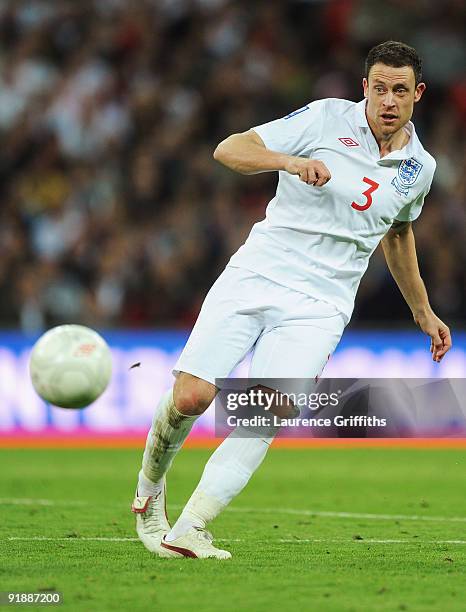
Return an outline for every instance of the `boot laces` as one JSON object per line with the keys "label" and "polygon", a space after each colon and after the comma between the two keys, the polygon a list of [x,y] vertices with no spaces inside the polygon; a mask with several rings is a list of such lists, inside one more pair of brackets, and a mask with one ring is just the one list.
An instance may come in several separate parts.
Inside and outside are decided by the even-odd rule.
{"label": "boot laces", "polygon": [[212,543],[213,539],[213,535],[207,530],[202,528],[196,527],[195,528],[198,533],[198,539],[202,540],[206,540],[207,542]]}
{"label": "boot laces", "polygon": [[159,530],[163,527],[162,523],[162,519],[159,513],[163,510],[159,506],[162,491],[152,497],[149,502],[148,507],[144,515],[144,522],[147,528],[155,531]]}

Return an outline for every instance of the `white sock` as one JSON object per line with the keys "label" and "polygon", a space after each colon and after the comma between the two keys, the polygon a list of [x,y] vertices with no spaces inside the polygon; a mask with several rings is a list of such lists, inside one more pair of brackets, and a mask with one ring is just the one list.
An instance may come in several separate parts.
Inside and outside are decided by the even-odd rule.
{"label": "white sock", "polygon": [[172,541],[183,535],[192,527],[205,528],[206,523],[214,519],[246,485],[252,475],[262,462],[277,430],[270,432],[270,437],[253,437],[250,431],[238,427],[224,440],[211,456],[206,465],[199,483],[172,529],[166,537],[166,541]]}
{"label": "white sock", "polygon": [[173,399],[173,390],[171,389],[162,396],[154,415],[152,425],[147,437],[138,484],[138,492],[140,496],[153,495],[159,491],[163,483],[163,477],[171,465],[175,456],[188,435],[197,416],[187,416],[181,413],[176,409]]}
{"label": "white sock", "polygon": [[148,479],[145,475],[142,468],[139,473],[137,491],[138,496],[142,497],[149,496],[154,496],[159,493],[163,486],[163,479],[161,479],[155,483]]}

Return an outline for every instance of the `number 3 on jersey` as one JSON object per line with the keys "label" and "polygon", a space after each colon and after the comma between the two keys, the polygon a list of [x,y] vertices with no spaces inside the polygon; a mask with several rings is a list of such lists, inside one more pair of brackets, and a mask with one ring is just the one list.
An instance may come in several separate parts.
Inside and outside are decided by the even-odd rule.
{"label": "number 3 on jersey", "polygon": [[364,182],[369,185],[369,188],[362,193],[366,198],[366,202],[363,204],[359,204],[354,201],[352,202],[351,207],[359,211],[365,211],[371,206],[373,201],[372,197],[372,193],[379,187],[379,183],[376,182],[364,176],[363,181]]}

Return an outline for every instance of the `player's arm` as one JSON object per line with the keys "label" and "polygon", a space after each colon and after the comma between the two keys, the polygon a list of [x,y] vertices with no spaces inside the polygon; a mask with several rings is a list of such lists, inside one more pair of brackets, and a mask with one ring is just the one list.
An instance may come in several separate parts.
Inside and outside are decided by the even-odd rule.
{"label": "player's arm", "polygon": [[245,132],[231,135],[220,143],[216,148],[213,155],[214,159],[231,169],[242,174],[253,174],[271,171],[285,171],[293,175],[298,175],[301,181],[316,186],[322,186],[330,180],[331,176],[329,171],[321,161],[290,155],[267,149],[259,134],[252,129]]}
{"label": "player's arm", "polygon": [[390,271],[413,314],[414,321],[431,339],[431,351],[434,361],[439,362],[451,347],[452,344],[449,327],[437,317],[430,306],[426,289],[420,274],[416,252],[414,235],[410,222],[395,221],[391,228],[382,240],[383,251]]}

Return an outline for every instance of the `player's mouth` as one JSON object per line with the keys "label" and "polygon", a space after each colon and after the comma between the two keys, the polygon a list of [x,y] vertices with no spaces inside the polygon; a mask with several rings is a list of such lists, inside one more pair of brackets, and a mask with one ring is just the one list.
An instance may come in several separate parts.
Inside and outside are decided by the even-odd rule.
{"label": "player's mouth", "polygon": [[386,124],[391,124],[395,122],[398,118],[398,116],[392,113],[384,113],[380,115],[382,119],[382,121]]}

